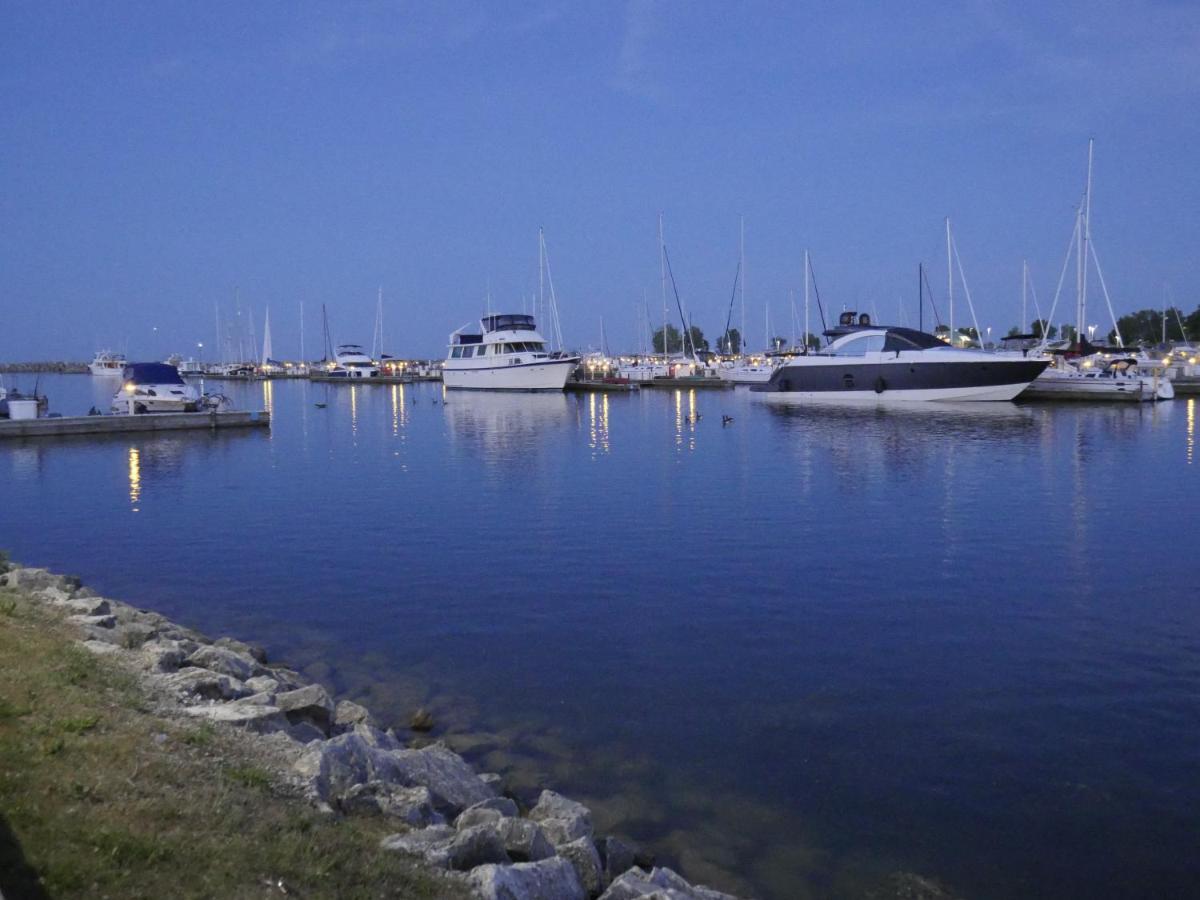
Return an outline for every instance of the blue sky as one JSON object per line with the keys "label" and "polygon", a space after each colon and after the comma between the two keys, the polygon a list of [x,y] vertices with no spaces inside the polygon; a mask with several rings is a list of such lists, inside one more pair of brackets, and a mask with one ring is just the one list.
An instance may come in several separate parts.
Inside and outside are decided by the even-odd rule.
{"label": "blue sky", "polygon": [[[597,343],[602,315],[612,344],[632,347],[643,290],[660,316],[656,220],[660,210],[680,294],[696,322],[712,337],[722,329],[738,256],[738,217],[745,216],[749,340],[762,344],[766,303],[778,334],[790,334],[788,293],[802,288],[802,251],[810,248],[824,301],[916,321],[916,263],[926,261],[945,316],[944,216],[950,216],[981,325],[1006,330],[1020,315],[1021,259],[1028,258],[1039,298],[1049,304],[1083,185],[1088,137],[1097,140],[1092,231],[1117,312],[1161,303],[1166,283],[1186,311],[1200,303],[1196,245],[1200,215],[1200,4],[1187,3],[990,4],[592,3],[7,3],[0,35],[0,254],[0,359],[83,358],[105,345],[145,359],[214,342],[214,303],[228,316],[237,290],[246,315],[270,308],[276,356],[299,354],[299,303],[305,303],[308,355],[317,355],[321,303],[327,304],[336,341],[371,341],[377,289],[383,286],[389,350],[405,356],[441,355],[447,333],[482,313],[489,286],[494,309],[518,309],[537,286],[537,228],[545,227],[565,337],[577,347]],[[1088,318],[1108,328],[1097,292]]]}

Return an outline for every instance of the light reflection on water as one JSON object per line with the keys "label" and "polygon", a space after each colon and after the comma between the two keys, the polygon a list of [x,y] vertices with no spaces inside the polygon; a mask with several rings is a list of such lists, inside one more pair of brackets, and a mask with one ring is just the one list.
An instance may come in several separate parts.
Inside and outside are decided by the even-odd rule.
{"label": "light reflection on water", "polygon": [[[1200,618],[1186,574],[1197,489],[1193,459],[1195,400],[1147,408],[962,405],[895,410],[848,406],[763,407],[744,391],[492,396],[425,385],[351,386],[286,382],[221,385],[240,407],[272,404],[271,436],[253,432],[0,444],[0,496],[19,516],[0,516],[0,545],[208,631],[256,640],[399,723],[419,704],[433,709],[440,735],[524,793],[549,783],[592,804],[600,824],[648,842],[693,878],[764,897],[855,895],[874,875],[902,867],[942,878],[966,896],[1181,894],[1196,876],[1188,837],[1200,828],[1200,770],[1194,757]],[[94,380],[58,376],[45,383],[56,409],[81,412],[96,400]],[[132,546],[154,567],[124,567]],[[98,535],[93,523],[123,521]]]}

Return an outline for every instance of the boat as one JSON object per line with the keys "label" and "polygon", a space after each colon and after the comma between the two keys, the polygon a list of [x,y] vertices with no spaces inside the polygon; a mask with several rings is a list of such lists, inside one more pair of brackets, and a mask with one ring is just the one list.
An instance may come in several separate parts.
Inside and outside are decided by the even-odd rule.
{"label": "boat", "polygon": [[106,350],[102,350],[97,352],[89,367],[90,373],[95,376],[121,377],[124,369],[127,364],[126,357],[121,354],[116,354]]}
{"label": "boat", "polygon": [[1048,360],[1000,356],[986,351],[954,348],[932,334],[905,327],[872,325],[869,315],[848,311],[841,313],[838,325],[824,332],[832,340],[822,351],[796,356],[780,364],[765,384],[750,385],[757,398],[770,402],[791,402],[813,400],[867,400],[880,403],[926,401],[1011,401],[1048,366]]}
{"label": "boat", "polygon": [[115,414],[133,414],[198,411],[204,403],[198,387],[184,383],[176,366],[163,363],[131,363],[124,368],[122,384],[112,400],[111,411]]}
{"label": "boat", "polygon": [[379,369],[375,362],[363,349],[361,345],[353,344],[344,344],[336,347],[333,366],[325,373],[326,377],[355,379],[372,378],[379,376]]}
{"label": "boat", "polygon": [[1134,402],[1149,402],[1173,399],[1175,394],[1172,382],[1159,368],[1144,372],[1133,357],[1076,361],[1062,357],[1038,376],[1021,395],[1021,399]]}
{"label": "boat", "polygon": [[26,394],[15,388],[7,388],[0,377],[0,418],[13,419],[27,419],[40,418],[47,415],[48,407],[48,399],[43,395],[38,395],[36,385],[33,394]]}
{"label": "boat", "polygon": [[465,333],[462,328],[450,335],[448,355],[443,365],[442,376],[446,388],[524,391],[562,391],[567,379],[580,363],[580,356],[547,351],[545,339],[536,329],[534,316],[522,314],[498,314],[485,316],[479,321],[481,334]]}
{"label": "boat", "polygon": [[196,376],[203,375],[205,370],[202,362],[197,359],[190,357],[181,361],[177,366],[179,373],[183,376]]}
{"label": "boat", "polygon": [[763,357],[744,357],[736,359],[723,361],[717,368],[718,376],[723,380],[739,384],[765,383],[770,379],[776,368],[776,364],[774,360]]}

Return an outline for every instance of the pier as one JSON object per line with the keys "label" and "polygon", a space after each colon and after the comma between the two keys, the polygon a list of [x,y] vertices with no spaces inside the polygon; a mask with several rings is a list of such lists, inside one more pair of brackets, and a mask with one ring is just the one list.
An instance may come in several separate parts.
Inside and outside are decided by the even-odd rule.
{"label": "pier", "polygon": [[0,438],[52,437],[70,435],[100,435],[205,429],[212,430],[239,428],[270,427],[270,414],[266,411],[229,411],[210,413],[154,413],[138,415],[103,415],[43,418],[24,420],[0,420]]}

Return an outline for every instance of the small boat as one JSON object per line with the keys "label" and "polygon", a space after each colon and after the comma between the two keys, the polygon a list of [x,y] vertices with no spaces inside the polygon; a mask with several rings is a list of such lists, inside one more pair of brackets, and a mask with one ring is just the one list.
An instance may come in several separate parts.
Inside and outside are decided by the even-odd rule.
{"label": "small boat", "polygon": [[1056,365],[1049,367],[1032,382],[1021,395],[1021,400],[1065,400],[1088,401],[1143,402],[1174,399],[1174,390],[1171,380],[1159,372],[1144,373],[1140,371],[1134,359],[1126,357],[1109,360],[1099,360],[1099,366],[1089,360],[1077,365],[1065,359],[1058,360]]}
{"label": "small boat", "polygon": [[361,345],[351,344],[338,345],[334,355],[334,365],[324,374],[328,377],[357,379],[378,377],[380,371],[375,362],[363,349]]}
{"label": "small boat", "polygon": [[813,400],[869,400],[875,402],[952,401],[1011,401],[1048,366],[1048,360],[999,355],[983,351],[953,348],[933,335],[910,328],[872,325],[868,315],[842,312],[838,325],[824,333],[834,340],[820,352],[796,356],[780,364],[767,382],[749,387],[758,398],[771,402],[789,402]]}
{"label": "small boat", "polygon": [[580,356],[548,352],[544,339],[536,329],[534,316],[521,314],[487,315],[480,320],[481,334],[465,333],[461,329],[451,334],[447,358],[443,365],[442,377],[446,388],[523,391],[562,391],[569,376],[580,363]]}
{"label": "small boat", "polygon": [[93,376],[121,377],[127,364],[126,357],[121,354],[116,354],[106,350],[101,350],[96,353],[93,360],[89,365],[89,371]]}
{"label": "small boat", "polygon": [[48,399],[43,395],[39,395],[35,389],[34,394],[26,394],[15,388],[7,388],[0,382],[0,418],[19,419],[32,419],[46,416],[48,409]]}
{"label": "small boat", "polygon": [[197,411],[204,403],[198,387],[184,382],[175,366],[162,363],[133,363],[125,366],[122,385],[112,400],[111,411],[115,414],[132,414]]}
{"label": "small boat", "polygon": [[776,360],[760,357],[743,357],[738,359],[722,362],[717,369],[719,377],[723,380],[741,384],[766,383],[776,369]]}

